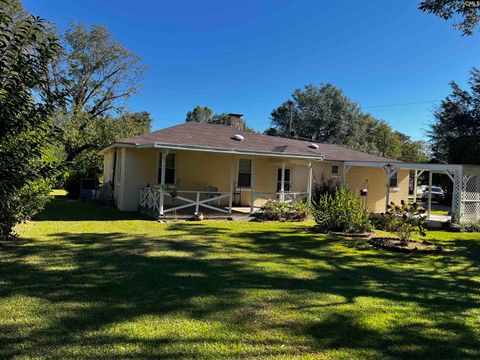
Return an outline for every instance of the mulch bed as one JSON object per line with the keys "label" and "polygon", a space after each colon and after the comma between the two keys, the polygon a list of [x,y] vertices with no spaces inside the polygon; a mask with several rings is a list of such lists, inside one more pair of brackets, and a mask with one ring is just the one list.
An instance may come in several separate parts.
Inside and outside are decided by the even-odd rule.
{"label": "mulch bed", "polygon": [[369,239],[373,238],[376,234],[372,232],[370,233],[353,233],[335,232],[329,232],[329,234],[345,237],[354,238],[365,239]]}
{"label": "mulch bed", "polygon": [[379,248],[392,251],[409,253],[413,252],[420,253],[439,253],[442,251],[442,247],[431,243],[425,240],[421,242],[413,241],[408,241],[406,245],[402,244],[400,240],[396,238],[377,238],[373,237],[367,242],[376,248]]}

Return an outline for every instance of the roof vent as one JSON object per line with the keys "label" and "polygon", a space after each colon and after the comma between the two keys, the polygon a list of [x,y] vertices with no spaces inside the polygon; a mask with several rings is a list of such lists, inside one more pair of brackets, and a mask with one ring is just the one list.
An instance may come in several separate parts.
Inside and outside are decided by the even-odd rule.
{"label": "roof vent", "polygon": [[319,147],[319,145],[314,143],[311,143],[307,145],[308,147],[314,149],[318,149]]}
{"label": "roof vent", "polygon": [[239,134],[236,134],[230,138],[237,141],[243,141],[244,139],[244,137],[243,136]]}

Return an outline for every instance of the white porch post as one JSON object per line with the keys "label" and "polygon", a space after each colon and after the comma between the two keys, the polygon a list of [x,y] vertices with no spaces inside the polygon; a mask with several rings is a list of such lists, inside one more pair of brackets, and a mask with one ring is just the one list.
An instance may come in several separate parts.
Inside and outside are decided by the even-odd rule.
{"label": "white porch post", "polygon": [[255,160],[253,157],[251,160],[251,208],[250,212],[253,213],[254,211],[255,192]]}
{"label": "white porch post", "polygon": [[307,192],[307,201],[310,202],[311,202],[312,198],[312,194],[313,178],[313,169],[311,160],[308,164],[308,182],[307,187],[308,185]]}
{"label": "white porch post", "polygon": [[285,179],[285,171],[286,163],[284,162],[282,163],[281,174],[281,184],[280,193],[281,191],[280,197],[280,201],[284,202],[285,200],[285,191],[284,187]]}
{"label": "white porch post", "polygon": [[393,168],[390,164],[390,166],[385,166],[384,169],[385,172],[387,177],[387,184],[386,189],[387,187],[386,194],[386,202],[385,211],[387,211],[388,207],[388,206],[390,203],[390,190],[391,188],[390,183],[391,177],[397,173],[398,169],[397,168]]}
{"label": "white porch post", "polygon": [[431,209],[432,191],[432,171],[429,171],[429,175],[428,190],[428,195],[429,193],[428,200],[428,217],[427,217],[430,221],[431,213]]}
{"label": "white porch post", "polygon": [[231,215],[232,211],[232,207],[234,192],[234,159],[233,154],[230,158],[230,188],[229,207],[229,212]]}
{"label": "white porch post", "polygon": [[391,170],[390,166],[384,167],[384,169],[386,175],[387,180],[386,187],[386,197],[385,212],[386,210],[387,212],[390,201],[390,186]]}
{"label": "white porch post", "polygon": [[164,205],[165,185],[165,181],[166,159],[169,152],[169,151],[170,150],[166,149],[162,151],[160,161],[162,162],[159,164],[161,167],[161,179],[160,186],[161,184],[160,195],[160,201],[159,212],[162,217],[164,214]]}
{"label": "white porch post", "polygon": [[343,187],[346,187],[346,178],[348,173],[351,168],[351,165],[345,165],[344,163],[343,167],[342,178],[342,183]]}
{"label": "white porch post", "polygon": [[416,203],[417,199],[417,192],[418,174],[418,170],[415,170],[414,172],[414,176],[413,191],[414,201],[412,202]]}

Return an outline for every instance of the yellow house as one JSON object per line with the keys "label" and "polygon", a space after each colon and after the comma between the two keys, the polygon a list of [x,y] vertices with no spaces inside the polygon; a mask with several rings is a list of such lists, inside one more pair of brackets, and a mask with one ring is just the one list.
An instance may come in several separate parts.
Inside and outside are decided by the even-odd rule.
{"label": "yellow house", "polygon": [[179,210],[193,212],[203,210],[231,213],[241,208],[253,211],[269,199],[279,199],[284,201],[311,200],[313,182],[331,179],[342,184],[358,194],[362,193],[369,209],[375,212],[382,212],[389,201],[408,200],[409,170],[393,167],[398,161],[364,153],[336,145],[252,133],[241,130],[243,123],[241,116],[232,114],[230,124],[222,125],[195,123],[186,123],[117,142],[102,150],[104,157],[104,182],[113,186],[113,195],[116,205],[120,210],[131,211],[142,209],[156,213],[160,216]]}

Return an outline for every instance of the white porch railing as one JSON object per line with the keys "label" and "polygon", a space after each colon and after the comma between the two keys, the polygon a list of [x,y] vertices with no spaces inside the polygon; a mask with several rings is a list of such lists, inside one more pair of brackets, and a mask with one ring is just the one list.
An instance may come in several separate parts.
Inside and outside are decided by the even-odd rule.
{"label": "white porch railing", "polygon": [[[198,191],[183,191],[179,190],[175,191],[176,196],[174,196],[168,191],[160,189],[148,187],[142,187],[140,190],[140,207],[157,212],[161,215],[178,210],[190,207],[194,207],[196,212],[198,212],[200,207],[203,207],[224,213],[231,213],[231,206],[229,205],[228,209],[219,206],[219,202],[223,199],[229,199],[228,203],[232,204],[232,194],[228,192]],[[168,197],[176,201],[178,200],[183,202],[183,204],[167,208],[164,208],[162,197]],[[207,203],[211,203],[216,202],[217,206]],[[193,194],[192,198],[186,197]]]}
{"label": "white porch railing", "polygon": [[[232,208],[231,206],[233,198],[232,193],[228,192],[196,191],[185,191],[181,190],[175,191],[176,196],[174,196],[168,191],[150,187],[142,187],[140,190],[140,200],[139,205],[143,208],[152,211],[157,212],[161,215],[186,208],[193,207],[197,213],[201,207],[224,213],[232,213]],[[254,204],[255,200],[262,199],[268,200],[275,199],[288,203],[308,199],[308,192],[253,192],[251,202],[251,213],[255,208]],[[183,203],[176,206],[165,208],[162,196],[170,198],[176,201],[180,201]],[[222,207],[219,204],[221,199],[228,199],[228,208]]]}

